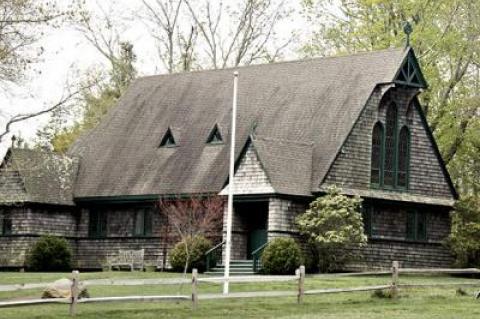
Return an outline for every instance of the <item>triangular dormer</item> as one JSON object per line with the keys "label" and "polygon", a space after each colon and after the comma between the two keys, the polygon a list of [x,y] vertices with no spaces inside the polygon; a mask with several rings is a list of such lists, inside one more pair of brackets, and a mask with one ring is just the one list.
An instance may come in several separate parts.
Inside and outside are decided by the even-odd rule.
{"label": "triangular dormer", "polygon": [[413,49],[409,48],[406,56],[403,62],[401,67],[398,71],[394,79],[394,82],[403,85],[411,86],[419,88],[425,88],[428,86],[426,81],[421,70],[417,59],[414,53]]}
{"label": "triangular dormer", "polygon": [[160,143],[159,147],[172,147],[176,146],[176,143],[174,137],[170,128],[168,128]]}
{"label": "triangular dormer", "polygon": [[209,144],[219,144],[223,143],[223,139],[217,124],[215,124],[214,128],[213,128],[208,137],[206,143]]}

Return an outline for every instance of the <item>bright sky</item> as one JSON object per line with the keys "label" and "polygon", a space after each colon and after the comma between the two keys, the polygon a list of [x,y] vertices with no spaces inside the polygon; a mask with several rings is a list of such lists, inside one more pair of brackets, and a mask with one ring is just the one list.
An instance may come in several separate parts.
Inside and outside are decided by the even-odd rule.
{"label": "bright sky", "polygon": [[[45,47],[45,52],[42,56],[40,62],[34,67],[40,72],[31,75],[21,85],[5,89],[0,95],[0,130],[3,130],[7,119],[16,114],[41,110],[61,99],[67,79],[72,79],[75,75],[74,70],[84,71],[93,67],[99,67],[107,61],[85,40],[81,33],[72,26],[52,30],[37,44]],[[137,59],[136,66],[142,76],[161,72],[153,41],[143,23],[137,18],[132,18],[132,12],[138,12],[141,5],[142,0],[104,0],[100,1],[92,0],[87,0],[88,9],[94,12],[101,12],[98,6],[98,2],[109,15],[125,23],[125,29],[122,33],[122,40],[127,40],[133,43]],[[28,120],[15,125],[12,131],[14,135],[20,135],[28,141],[32,141],[37,131],[48,122],[49,115],[44,115],[34,119]],[[299,14],[295,14],[288,23],[282,23],[280,32],[290,33],[294,30],[299,30],[301,38],[307,36],[310,30],[305,30],[305,19]],[[0,145],[0,156],[3,157],[4,153],[10,144],[10,137],[7,137]],[[287,59],[297,58],[295,52],[288,52]],[[237,0],[224,0],[226,4]],[[300,3],[295,8],[300,9]]]}

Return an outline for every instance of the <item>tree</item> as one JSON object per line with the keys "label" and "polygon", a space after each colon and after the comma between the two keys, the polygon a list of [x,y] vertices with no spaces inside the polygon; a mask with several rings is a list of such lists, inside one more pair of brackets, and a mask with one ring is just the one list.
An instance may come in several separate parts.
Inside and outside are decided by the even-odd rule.
{"label": "tree", "polygon": [[[71,1],[68,5],[64,5],[60,8],[55,2],[41,0],[37,1],[31,0],[1,0],[0,5],[0,86],[5,89],[12,84],[20,84],[32,67],[39,60],[45,49],[37,45],[38,41],[49,27],[58,27],[67,21],[74,20],[80,7],[76,1]],[[11,127],[15,124],[53,111],[61,107],[78,94],[78,91],[67,88],[68,92],[61,97],[58,102],[46,106],[40,111],[8,116],[0,112],[0,116],[5,118],[5,128],[0,131],[0,144],[11,131]]]}
{"label": "tree", "polygon": [[[241,65],[248,65],[259,61],[268,62],[276,61],[280,57],[283,50],[292,43],[293,35],[288,36],[283,42],[278,43],[277,27],[292,12],[286,9],[286,1],[260,0],[241,0],[236,7],[225,6],[221,0],[215,11],[210,1],[204,1],[201,7],[194,6],[192,0],[184,0],[200,34],[206,44],[206,53],[212,69],[234,67]],[[231,22],[225,27],[225,19]]]}
{"label": "tree", "polygon": [[218,69],[251,64],[257,62],[272,62],[280,58],[282,53],[292,42],[294,38],[292,34],[283,35],[279,37],[278,33],[279,26],[291,13],[284,0],[242,0],[233,6],[223,1],[213,3],[209,1],[174,0],[142,0],[145,11],[142,17],[157,45],[159,58],[169,73],[199,69]]}
{"label": "tree", "polygon": [[196,28],[188,24],[189,30],[184,30],[180,25],[181,11],[184,0],[159,0],[151,1],[141,0],[146,11],[141,17],[151,34],[157,45],[158,56],[169,74],[179,70],[182,71],[189,71],[192,67],[194,59],[194,52],[198,33]]}
{"label": "tree", "polygon": [[58,102],[39,111],[35,112],[27,113],[23,113],[15,115],[9,119],[7,121],[3,130],[4,131],[0,131],[0,144],[7,135],[11,133],[12,126],[17,123],[30,119],[52,112],[60,108],[65,105],[81,93],[83,89],[81,88],[76,90],[68,92],[63,95]]}
{"label": "tree", "polygon": [[301,233],[307,237],[311,244],[317,248],[319,253],[319,267],[322,272],[329,272],[335,270],[340,270],[345,263],[355,256],[358,249],[366,244],[367,239],[364,233],[364,227],[360,210],[362,200],[358,197],[350,197],[340,194],[340,189],[333,186],[328,189],[326,195],[319,197],[311,203],[308,210],[303,214],[297,217],[297,225]]}
{"label": "tree", "polygon": [[452,230],[448,240],[448,244],[456,258],[456,264],[460,267],[480,267],[480,197],[471,196],[467,196],[456,203],[455,211],[452,214]]}
{"label": "tree", "polygon": [[184,274],[185,276],[190,263],[191,248],[189,244],[194,238],[202,236],[208,237],[221,231],[224,206],[224,198],[219,196],[212,196],[202,197],[198,196],[184,199],[179,197],[172,199],[161,199],[157,204],[160,213],[167,219],[167,223],[172,226],[175,232],[180,239],[179,242],[186,243],[181,247],[184,247],[186,256],[185,263]]}
{"label": "tree", "polygon": [[[77,25],[77,29],[82,33],[87,40],[101,55],[108,63],[107,71],[101,72],[93,72],[87,75],[80,85],[84,87],[74,105],[66,103],[63,108],[57,108],[47,125],[37,133],[38,139],[38,144],[51,146],[55,152],[65,153],[79,136],[97,125],[106,113],[114,106],[130,84],[135,78],[137,73],[134,64],[136,57],[133,51],[133,44],[120,40],[120,31],[115,27],[115,23],[110,19],[107,13],[103,11],[103,15],[94,19],[86,13],[82,13],[81,18]],[[75,119],[73,125],[69,120],[70,116]]]}
{"label": "tree", "polygon": [[[332,0],[304,0],[305,7],[310,14],[313,23],[319,26],[314,34],[312,42],[304,46],[303,50],[306,55],[328,55],[405,46],[404,22],[409,21],[414,29],[411,40],[429,84],[429,89],[422,94],[423,106],[440,147],[441,152],[452,174],[456,185],[461,186],[461,192],[470,192],[479,187],[464,182],[470,173],[459,169],[466,164],[470,168],[473,162],[478,166],[478,157],[473,156],[478,150],[476,142],[472,142],[478,129],[480,120],[480,105],[478,101],[480,82],[480,1],[460,0],[456,1],[444,0],[433,1],[427,0],[357,0],[353,1],[341,0],[332,10]],[[477,177],[476,184],[480,181]]]}
{"label": "tree", "polygon": [[58,26],[67,18],[71,18],[75,13],[74,9],[76,5],[73,0],[70,5],[62,9],[57,7],[55,3],[50,1],[36,0],[2,0],[0,3],[0,81],[17,83],[22,80],[23,76],[38,59],[43,52],[43,47],[34,48],[34,46],[43,34],[47,26]]}

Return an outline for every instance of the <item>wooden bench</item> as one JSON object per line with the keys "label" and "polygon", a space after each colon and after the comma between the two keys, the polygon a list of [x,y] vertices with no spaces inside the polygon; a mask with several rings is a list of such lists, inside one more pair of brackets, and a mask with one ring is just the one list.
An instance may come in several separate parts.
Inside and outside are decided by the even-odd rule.
{"label": "wooden bench", "polygon": [[109,270],[111,271],[113,267],[118,267],[119,271],[121,266],[129,267],[132,272],[136,268],[143,270],[144,268],[144,248],[139,250],[119,250],[118,254],[109,258],[108,262]]}

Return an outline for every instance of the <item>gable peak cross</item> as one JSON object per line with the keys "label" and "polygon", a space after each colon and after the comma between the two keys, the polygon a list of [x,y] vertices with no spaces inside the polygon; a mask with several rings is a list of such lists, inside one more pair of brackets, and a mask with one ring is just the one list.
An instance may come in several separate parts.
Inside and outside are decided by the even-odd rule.
{"label": "gable peak cross", "polygon": [[410,45],[410,35],[413,31],[413,28],[410,22],[406,21],[403,24],[403,30],[406,35],[406,47],[409,47]]}

